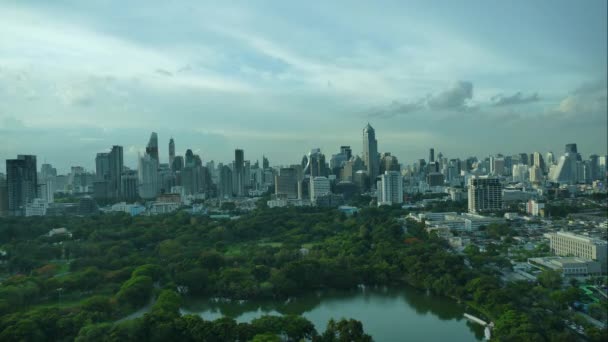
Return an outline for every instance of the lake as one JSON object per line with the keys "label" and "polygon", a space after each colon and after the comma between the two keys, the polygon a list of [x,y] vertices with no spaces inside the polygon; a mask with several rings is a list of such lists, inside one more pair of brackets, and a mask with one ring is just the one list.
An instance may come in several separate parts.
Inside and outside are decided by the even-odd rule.
{"label": "lake", "polygon": [[282,302],[270,300],[254,300],[243,302],[215,302],[207,298],[187,298],[181,314],[197,314],[206,320],[213,320],[224,316],[232,318],[239,322],[248,322],[263,315],[275,315],[290,314],[301,315],[311,321],[320,333],[324,331],[329,319],[352,318],[362,321],[365,332],[371,335],[377,342],[408,341],[475,341],[483,339],[483,328],[470,322],[463,317],[464,306],[449,298],[430,295],[409,286],[398,289],[376,288],[361,289],[350,291],[331,291],[319,292]]}

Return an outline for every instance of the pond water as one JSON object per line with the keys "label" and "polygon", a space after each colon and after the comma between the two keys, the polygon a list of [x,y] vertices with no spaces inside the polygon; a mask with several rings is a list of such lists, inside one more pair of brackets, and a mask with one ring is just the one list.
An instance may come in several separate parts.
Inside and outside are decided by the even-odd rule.
{"label": "pond water", "polygon": [[434,296],[410,287],[397,289],[378,288],[348,291],[331,291],[314,293],[285,301],[257,300],[242,302],[216,302],[207,298],[187,298],[181,314],[197,314],[206,320],[213,320],[224,316],[232,318],[239,322],[248,322],[263,315],[273,315],[292,314],[301,315],[311,321],[319,332],[325,331],[328,319],[353,318],[362,322],[365,331],[378,342],[407,341],[474,341],[483,339],[483,327],[472,323],[463,317],[464,307],[450,298]]}

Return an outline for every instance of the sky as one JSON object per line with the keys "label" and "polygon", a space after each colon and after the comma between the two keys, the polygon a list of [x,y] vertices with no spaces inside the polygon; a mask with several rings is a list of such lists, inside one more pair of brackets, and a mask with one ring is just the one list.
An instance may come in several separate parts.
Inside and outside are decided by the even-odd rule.
{"label": "sky", "polygon": [[351,145],[354,153],[362,153],[362,129],[368,122],[375,128],[379,151],[393,153],[404,165],[428,156],[430,146],[449,157],[485,156],[497,153],[563,152],[565,143],[575,142],[583,155],[607,153],[607,4],[606,0],[420,1],[145,1],[91,0],[84,1],[0,0],[0,160],[13,158],[18,154],[37,154],[39,164],[48,161],[64,173],[74,164],[93,170],[95,154],[122,144],[126,166],[134,167],[153,130],[159,134],[161,162],[167,162],[169,137],[175,138],[177,154],[183,155],[189,147],[205,161],[232,161],[235,147],[245,149],[245,159],[255,161],[266,155],[273,165],[297,163],[308,150],[319,147],[329,157],[343,145]]}

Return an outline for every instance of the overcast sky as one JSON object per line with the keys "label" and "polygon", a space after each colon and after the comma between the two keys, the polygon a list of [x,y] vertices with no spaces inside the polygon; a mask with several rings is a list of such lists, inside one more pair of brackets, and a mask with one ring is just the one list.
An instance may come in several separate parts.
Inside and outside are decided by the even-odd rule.
{"label": "overcast sky", "polygon": [[93,170],[95,154],[115,144],[124,146],[126,165],[135,167],[137,153],[143,149],[152,131],[159,133],[161,161],[168,160],[168,140],[173,135],[179,155],[191,147],[203,160],[232,161],[234,148],[244,148],[246,158],[254,161],[266,153],[272,164],[297,163],[310,148],[321,147],[328,157],[343,145],[352,145],[354,152],[361,153],[362,129],[369,122],[375,127],[380,151],[391,151],[403,163],[426,157],[430,146],[450,157],[540,151],[561,154],[565,143],[576,142],[585,157],[592,153],[607,153],[607,9],[605,0],[569,1],[367,1],[280,1],[205,2],[201,1],[5,1],[0,1],[0,160],[13,158],[18,154],[34,154],[65,172],[73,164]]}

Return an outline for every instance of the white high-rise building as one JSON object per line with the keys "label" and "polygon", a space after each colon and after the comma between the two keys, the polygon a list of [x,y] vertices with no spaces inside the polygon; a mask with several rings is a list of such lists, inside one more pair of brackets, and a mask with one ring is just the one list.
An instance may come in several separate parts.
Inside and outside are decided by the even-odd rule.
{"label": "white high-rise building", "polygon": [[400,172],[394,171],[386,171],[380,178],[377,183],[377,200],[378,206],[384,205],[388,205],[397,204],[403,203],[403,179]]}
{"label": "white high-rise building", "polygon": [[524,164],[517,164],[512,166],[512,178],[514,182],[524,182],[528,181],[529,177],[529,166]]}
{"label": "white high-rise building", "polygon": [[572,184],[577,182],[578,176],[579,168],[577,164],[576,156],[570,153],[566,153],[560,157],[556,166],[551,169],[549,177],[551,181],[559,183]]}
{"label": "white high-rise building", "polygon": [[314,203],[319,196],[327,195],[331,193],[330,180],[326,177],[318,176],[320,177],[315,177],[311,179],[310,184],[310,200]]}
{"label": "white high-rise building", "polygon": [[533,165],[529,170],[530,176],[529,174],[529,178],[530,182],[534,183],[538,183],[542,182],[543,178],[542,172],[541,168],[537,165]]}
{"label": "white high-rise building", "polygon": [[502,188],[499,179],[497,178],[485,176],[474,176],[469,179],[468,188],[468,206],[469,212],[474,213],[497,211],[502,209]]}

